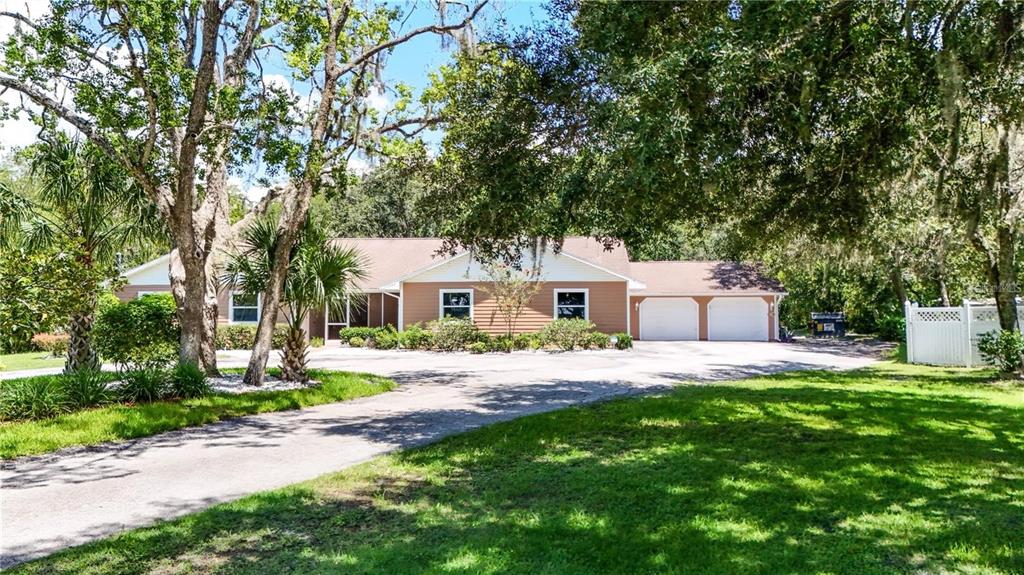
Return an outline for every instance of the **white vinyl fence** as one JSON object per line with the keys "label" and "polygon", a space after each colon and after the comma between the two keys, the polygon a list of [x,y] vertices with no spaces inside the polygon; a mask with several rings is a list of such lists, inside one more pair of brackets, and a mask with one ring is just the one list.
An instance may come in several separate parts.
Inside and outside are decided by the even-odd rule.
{"label": "white vinyl fence", "polygon": [[[996,307],[992,305],[972,305],[966,300],[961,307],[920,307],[907,301],[905,305],[907,357],[909,363],[958,366],[976,366],[985,364],[977,349],[978,335],[1000,329]],[[1024,307],[1018,307],[1018,315],[1024,314]]]}

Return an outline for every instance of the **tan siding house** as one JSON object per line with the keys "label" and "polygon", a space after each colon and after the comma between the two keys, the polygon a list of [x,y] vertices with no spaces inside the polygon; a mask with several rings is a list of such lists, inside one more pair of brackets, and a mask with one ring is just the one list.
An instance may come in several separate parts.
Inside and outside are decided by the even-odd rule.
{"label": "tan siding house", "polygon": [[[521,263],[526,267],[539,269],[540,288],[516,323],[515,332],[536,332],[556,318],[582,317],[594,323],[597,330],[607,333],[626,332],[640,340],[776,340],[778,331],[778,304],[786,293],[780,284],[764,276],[756,265],[728,262],[631,262],[623,246],[608,247],[591,238],[570,237],[557,249],[549,248],[537,255],[523,253]],[[311,314],[306,328],[310,336],[334,340],[345,326],[393,326],[399,330],[447,316],[467,317],[488,334],[504,334],[507,325],[485,287],[489,279],[485,267],[468,253],[443,254],[440,238],[340,238],[332,241],[337,245],[355,248],[362,256],[366,274],[348,300],[339,303],[335,311],[324,310]],[[170,291],[167,273],[169,260],[167,255],[126,273],[128,283],[119,295],[125,299],[149,292]],[[243,296],[224,291],[219,299],[219,314],[223,323],[244,323],[258,317],[258,306]]]}

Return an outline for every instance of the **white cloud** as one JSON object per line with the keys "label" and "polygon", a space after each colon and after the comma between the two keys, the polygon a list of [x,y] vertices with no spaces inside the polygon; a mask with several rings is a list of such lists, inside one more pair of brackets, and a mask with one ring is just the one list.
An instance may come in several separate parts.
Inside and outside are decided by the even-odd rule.
{"label": "white cloud", "polygon": [[377,111],[382,114],[387,112],[391,109],[393,104],[389,96],[385,93],[381,91],[373,91],[367,96],[365,100],[368,107]]}
{"label": "white cloud", "polygon": [[363,175],[372,171],[373,167],[370,162],[363,158],[355,156],[348,159],[347,166],[348,170],[354,174],[359,175]]}

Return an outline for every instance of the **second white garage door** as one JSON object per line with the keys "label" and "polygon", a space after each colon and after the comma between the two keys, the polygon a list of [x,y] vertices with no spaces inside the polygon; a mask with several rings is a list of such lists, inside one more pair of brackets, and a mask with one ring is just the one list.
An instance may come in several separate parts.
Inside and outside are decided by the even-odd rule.
{"label": "second white garage door", "polygon": [[733,298],[715,298],[708,305],[708,328],[710,340],[729,341],[767,341],[769,328],[768,316],[769,310],[768,302],[759,297],[737,297]]}
{"label": "second white garage door", "polygon": [[647,298],[640,303],[640,339],[645,340],[697,340],[699,316],[697,303],[692,298]]}

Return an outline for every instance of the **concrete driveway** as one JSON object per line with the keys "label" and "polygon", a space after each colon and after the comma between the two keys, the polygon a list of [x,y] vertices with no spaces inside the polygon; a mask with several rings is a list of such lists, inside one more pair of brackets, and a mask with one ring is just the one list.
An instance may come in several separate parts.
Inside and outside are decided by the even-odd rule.
{"label": "concrete driveway", "polygon": [[[72,546],[265,490],[280,487],[348,467],[392,450],[428,443],[445,436],[503,420],[624,395],[662,391],[681,381],[715,381],[796,369],[850,369],[875,362],[879,349],[870,345],[703,342],[639,342],[633,351],[598,351],[561,354],[538,352],[481,355],[375,351],[366,349],[324,348],[312,353],[312,365],[392,376],[400,385],[396,391],[372,397],[300,410],[246,417],[147,438],[4,462],[0,476],[2,495],[0,502],[0,568]],[[224,354],[222,366],[244,365],[247,352]]]}

